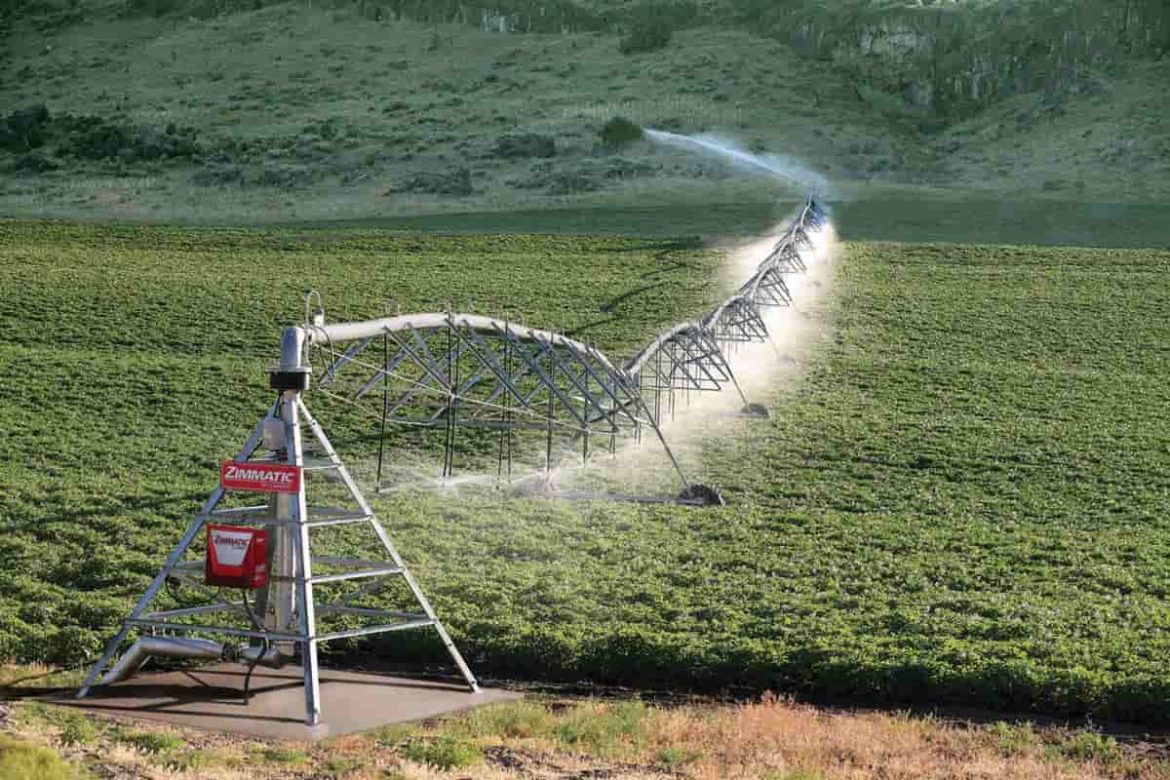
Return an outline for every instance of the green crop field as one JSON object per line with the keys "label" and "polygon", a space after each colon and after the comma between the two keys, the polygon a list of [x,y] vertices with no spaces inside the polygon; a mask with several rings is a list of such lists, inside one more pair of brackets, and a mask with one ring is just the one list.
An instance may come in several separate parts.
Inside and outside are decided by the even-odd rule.
{"label": "green crop field", "polygon": [[[1167,723],[1170,571],[1170,447],[1170,251],[847,243],[830,296],[810,312],[825,332],[799,379],[766,398],[774,417],[706,436],[696,470],[725,491],[727,508],[705,508],[433,494],[382,496],[377,507],[474,666],[484,675],[705,689],[746,687],[860,701],[960,704]],[[616,354],[717,298],[719,255],[689,241],[558,236],[424,236],[373,230],[123,228],[0,221],[0,657],[76,664],[92,653],[158,568],[167,549],[215,481],[216,460],[231,454],[270,399],[264,370],[276,353],[279,325],[300,318],[303,287],[319,288],[336,319],[380,314],[386,297],[408,310],[442,307],[496,314],[583,335]],[[366,458],[373,443],[341,413],[320,416],[355,459]],[[436,648],[422,643],[376,647],[381,652],[438,659]]]}

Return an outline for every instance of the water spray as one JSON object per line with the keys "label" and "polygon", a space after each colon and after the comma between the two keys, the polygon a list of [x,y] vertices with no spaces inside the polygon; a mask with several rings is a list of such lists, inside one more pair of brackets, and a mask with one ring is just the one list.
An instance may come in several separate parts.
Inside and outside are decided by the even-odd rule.
{"label": "water spray", "polygon": [[[403,314],[360,322],[331,323],[321,313],[305,324],[307,346],[321,375],[316,391],[364,408],[383,425],[387,423],[418,435],[439,437],[444,452],[442,484],[451,485],[456,443],[466,429],[500,437],[496,481],[514,485],[538,482],[549,495],[561,495],[550,479],[573,459],[587,465],[592,453],[616,453],[616,440],[657,442],[682,490],[669,500],[690,504],[722,504],[717,489],[694,485],[664,432],[681,402],[726,390],[736,394],[740,416],[767,418],[767,408],[751,400],[728,357],[739,343],[772,341],[763,312],[795,305],[788,279],[809,270],[802,253],[815,254],[813,239],[826,222],[823,208],[810,196],[788,225],[754,258],[754,270],[730,298],[700,319],[676,324],[654,337],[642,350],[624,362],[574,338],[481,315],[438,312]],[[513,460],[525,459],[544,479],[511,478]],[[479,483],[478,476],[461,484]]]}
{"label": "water spray", "polygon": [[794,182],[822,197],[827,194],[828,182],[823,176],[791,158],[773,154],[756,154],[743,149],[732,140],[708,135],[689,136],[650,128],[643,128],[644,137],[654,142],[674,147],[715,155],[740,168]]}

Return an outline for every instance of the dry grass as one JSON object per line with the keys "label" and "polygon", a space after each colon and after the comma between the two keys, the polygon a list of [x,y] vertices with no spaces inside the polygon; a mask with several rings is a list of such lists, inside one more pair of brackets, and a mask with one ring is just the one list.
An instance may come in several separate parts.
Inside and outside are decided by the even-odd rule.
{"label": "dry grass", "polygon": [[1095,762],[1067,763],[1040,750],[1005,755],[982,730],[882,714],[835,714],[770,698],[759,703],[719,710],[708,716],[693,710],[664,713],[655,724],[655,745],[683,745],[702,754],[686,772],[694,778],[743,778],[801,776],[832,778],[1090,778],[1113,776],[1109,770]]}
{"label": "dry grass", "polygon": [[796,780],[827,780],[862,778],[1017,778],[1021,780],[1079,780],[1091,778],[1170,778],[1170,765],[1151,744],[1125,745],[1095,731],[1001,723],[985,726],[888,713],[831,711],[770,696],[738,706],[701,703],[657,708],[638,701],[535,699],[489,707],[434,722],[390,726],[370,733],[335,738],[316,745],[278,744],[158,726],[93,720],[77,711],[27,703],[17,704],[5,727],[6,736],[52,749],[98,776],[163,779],[274,780],[278,778],[429,779],[450,778],[544,778],[554,780],[589,777]]}
{"label": "dry grass", "polygon": [[86,672],[82,669],[64,670],[38,663],[24,665],[11,663],[1,663],[0,668],[0,697],[12,689],[20,688],[57,687],[66,687],[80,683]]}

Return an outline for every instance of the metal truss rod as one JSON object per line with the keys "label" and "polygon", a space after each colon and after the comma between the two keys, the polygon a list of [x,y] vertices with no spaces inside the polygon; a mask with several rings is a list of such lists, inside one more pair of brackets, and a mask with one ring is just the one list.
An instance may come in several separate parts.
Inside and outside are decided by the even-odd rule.
{"label": "metal truss rod", "polygon": [[[112,659],[118,648],[141,617],[181,558],[204,525],[204,517],[212,511],[222,498],[225,492],[222,487],[217,487],[206,500],[201,510],[191,521],[179,542],[172,550],[162,568],[137,603],[116,634],[107,644],[102,654],[91,668],[75,697],[84,698]],[[235,461],[247,460],[259,446],[264,426],[268,420],[273,418],[280,404],[278,399],[257,424],[236,456]]]}

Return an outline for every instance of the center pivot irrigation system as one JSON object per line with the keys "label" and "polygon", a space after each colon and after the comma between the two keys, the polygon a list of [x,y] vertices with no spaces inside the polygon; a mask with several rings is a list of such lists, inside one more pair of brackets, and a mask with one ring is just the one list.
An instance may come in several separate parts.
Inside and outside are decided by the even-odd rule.
{"label": "center pivot irrigation system", "polygon": [[[487,429],[499,438],[499,469],[509,471],[527,432],[543,440],[544,467],[552,469],[556,440],[567,440],[587,458],[592,441],[600,438],[612,452],[617,438],[653,431],[684,486],[679,501],[696,504],[724,503],[714,488],[689,483],[659,425],[673,411],[677,393],[716,391],[731,383],[741,397],[746,415],[767,416],[766,410],[744,398],[725,355],[738,344],[769,339],[761,310],[793,303],[784,275],[807,270],[800,251],[814,248],[810,236],[827,224],[823,210],[810,198],[754,273],[735,294],[697,322],[680,324],[662,333],[636,355],[620,365],[593,347],[562,335],[471,314],[425,313],[358,322],[326,324],[323,311],[310,312],[304,325],[284,329],[280,362],[269,375],[277,397],[234,458],[221,464],[220,480],[148,588],[90,670],[77,696],[85,697],[95,685],[115,683],[130,676],[151,656],[241,663],[247,667],[243,695],[247,701],[251,676],[257,666],[278,668],[298,660],[303,670],[307,724],[316,725],[321,717],[317,650],[321,643],[417,628],[433,628],[471,692],[478,691],[477,681],[352,476],[303,400],[314,362],[323,362],[317,391],[371,406],[381,421],[381,442],[389,422],[444,433],[444,476],[451,476],[458,428]],[[396,584],[404,609],[386,607],[389,587]],[[178,607],[151,609],[165,589]],[[346,555],[313,554],[314,545],[346,550]],[[114,662],[118,652],[134,630],[140,637]],[[235,638],[216,642],[205,635]],[[379,484],[384,453],[379,451]]]}
{"label": "center pivot irrigation system", "polygon": [[441,479],[455,478],[457,457],[477,458],[469,472],[483,474],[491,469],[484,454],[495,453],[495,477],[499,482],[520,483],[544,480],[543,490],[552,491],[547,479],[557,467],[578,457],[585,463],[593,453],[615,452],[618,440],[649,437],[659,442],[679,481],[681,491],[672,501],[694,504],[723,503],[716,490],[691,482],[663,434],[661,424],[694,395],[731,388],[738,394],[744,414],[767,417],[766,408],[748,401],[727,358],[739,344],[770,339],[762,312],[769,307],[790,306],[793,301],[785,276],[807,270],[802,252],[813,249],[811,236],[824,227],[826,216],[810,197],[750,278],[732,296],[698,320],[675,325],[660,334],[635,355],[623,362],[569,336],[485,316],[446,312],[403,314],[360,322],[326,323],[323,308],[306,307],[307,358],[314,368],[316,392],[355,406],[376,420],[382,432],[375,483],[381,490],[387,471],[392,485],[399,471],[384,456],[387,428],[395,425],[402,436],[429,437],[443,452]]}

